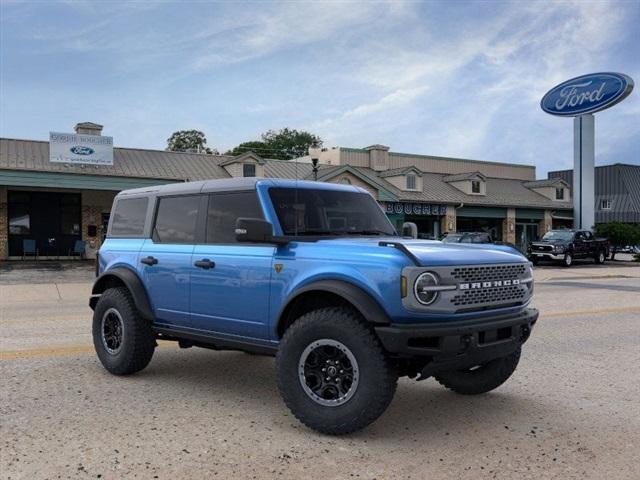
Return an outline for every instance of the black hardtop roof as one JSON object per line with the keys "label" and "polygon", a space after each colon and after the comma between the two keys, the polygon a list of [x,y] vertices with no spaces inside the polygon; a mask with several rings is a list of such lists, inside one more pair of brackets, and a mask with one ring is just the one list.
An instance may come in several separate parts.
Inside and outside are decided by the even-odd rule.
{"label": "black hardtop roof", "polygon": [[155,186],[138,188],[121,191],[116,197],[145,196],[162,196],[232,191],[255,190],[257,183],[264,183],[274,186],[278,186],[286,188],[294,188],[298,186],[301,188],[310,188],[353,191],[355,190],[365,192],[363,189],[349,185],[341,185],[329,183],[290,179],[284,179],[253,177],[234,177],[236,178],[214,179],[201,181],[173,183]]}

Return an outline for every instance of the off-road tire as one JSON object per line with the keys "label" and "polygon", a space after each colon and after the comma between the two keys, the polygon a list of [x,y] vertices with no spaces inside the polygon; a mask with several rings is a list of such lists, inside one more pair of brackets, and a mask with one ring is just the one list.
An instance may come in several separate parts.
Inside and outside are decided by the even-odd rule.
{"label": "off-road tire", "polygon": [[[92,328],[94,347],[103,366],[111,373],[117,375],[127,375],[135,373],[145,368],[152,358],[156,344],[154,335],[150,323],[141,317],[128,290],[123,287],[107,289],[101,296],[96,305],[94,312]],[[121,344],[118,352],[114,354],[109,352],[102,339],[102,316],[110,309],[114,309],[120,314],[124,326]]]}
{"label": "off-road tire", "polygon": [[[378,340],[371,329],[356,312],[347,308],[330,307],[316,310],[302,315],[286,330],[276,357],[278,388],[286,404],[297,419],[307,426],[322,433],[333,435],[347,434],[363,428],[375,421],[387,408],[395,393],[398,377],[397,371],[386,356]],[[300,379],[299,366],[303,353],[312,343],[324,339],[338,341],[348,348],[358,363],[359,379],[355,392],[344,404],[333,406],[324,406],[313,400],[304,390]]]}
{"label": "off-road tire", "polygon": [[507,356],[493,360],[473,370],[458,370],[443,372],[435,375],[435,379],[443,386],[457,393],[465,395],[475,395],[485,393],[495,389],[504,383],[514,372],[518,364],[521,352],[520,347],[515,352]]}
{"label": "off-road tire", "polygon": [[597,264],[604,264],[606,259],[606,255],[605,251],[600,251],[598,252],[597,252],[594,258],[594,262]]}
{"label": "off-road tire", "polygon": [[573,255],[570,253],[566,253],[562,261],[562,266],[563,266],[567,268],[571,267],[573,264]]}

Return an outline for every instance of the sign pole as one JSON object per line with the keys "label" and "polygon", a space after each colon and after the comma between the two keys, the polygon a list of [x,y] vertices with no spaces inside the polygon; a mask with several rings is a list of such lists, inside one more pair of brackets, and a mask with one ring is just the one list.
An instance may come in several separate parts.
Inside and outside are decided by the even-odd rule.
{"label": "sign pole", "polygon": [[595,119],[591,113],[574,117],[574,164],[573,187],[574,219],[574,229],[591,229],[595,224],[594,208],[595,204],[594,192],[595,142]]}
{"label": "sign pole", "polygon": [[594,113],[611,107],[623,100],[633,91],[634,83],[630,77],[624,74],[613,72],[601,72],[579,76],[561,83],[550,90],[544,95],[540,103],[542,110],[552,115],[567,117],[574,117],[574,159],[573,184],[574,228],[586,230],[595,227],[595,198],[594,187],[595,165],[594,136]]}

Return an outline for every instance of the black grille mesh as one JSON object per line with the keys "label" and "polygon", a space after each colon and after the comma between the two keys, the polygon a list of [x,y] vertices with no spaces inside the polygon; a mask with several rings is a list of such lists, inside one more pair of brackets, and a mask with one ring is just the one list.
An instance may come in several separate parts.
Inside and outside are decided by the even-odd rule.
{"label": "black grille mesh", "polygon": [[517,264],[513,265],[503,265],[481,266],[460,267],[454,268],[451,272],[451,277],[461,282],[479,282],[486,281],[518,279],[523,277],[527,268],[525,264]]}
{"label": "black grille mesh", "polygon": [[457,295],[450,300],[455,306],[466,306],[489,303],[498,303],[511,302],[515,303],[523,301],[527,294],[527,287],[524,285],[519,285],[515,286],[499,287],[472,290],[467,290],[462,293]]}

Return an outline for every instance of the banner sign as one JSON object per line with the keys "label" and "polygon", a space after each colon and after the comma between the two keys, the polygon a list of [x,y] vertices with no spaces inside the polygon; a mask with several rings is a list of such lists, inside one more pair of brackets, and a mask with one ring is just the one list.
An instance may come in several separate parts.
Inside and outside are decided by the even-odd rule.
{"label": "banner sign", "polygon": [[559,116],[576,116],[596,112],[610,107],[620,102],[630,94],[634,86],[633,80],[628,76],[623,74],[610,72],[604,72],[580,76],[566,81],[549,90],[541,100],[541,108],[547,113]]}
{"label": "banner sign", "polygon": [[383,208],[386,214],[396,214],[419,215],[435,215],[433,216],[445,215],[447,207],[446,205],[436,205],[420,203],[396,202],[382,202]]}
{"label": "banner sign", "polygon": [[113,137],[79,134],[50,132],[49,149],[49,161],[55,163],[88,164],[97,165],[113,165]]}

